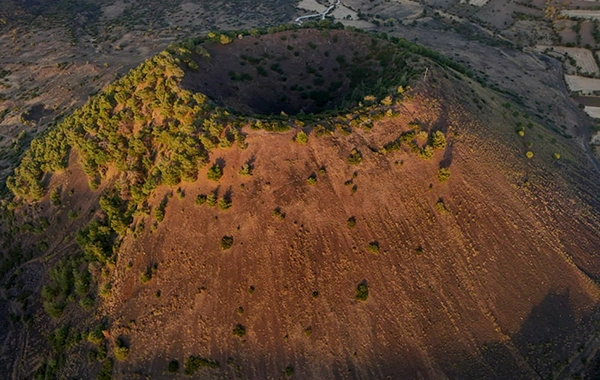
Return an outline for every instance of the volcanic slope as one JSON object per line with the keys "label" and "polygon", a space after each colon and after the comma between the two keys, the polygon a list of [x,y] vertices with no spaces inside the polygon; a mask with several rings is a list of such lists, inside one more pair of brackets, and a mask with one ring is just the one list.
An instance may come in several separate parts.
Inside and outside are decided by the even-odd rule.
{"label": "volcanic slope", "polygon": [[[233,40],[216,35],[201,43],[159,56],[165,67],[136,71],[97,98],[108,118],[124,111],[127,115],[110,129],[106,119],[81,127],[69,117],[44,140],[36,141],[9,183],[17,198],[4,213],[4,234],[31,255],[4,272],[3,283],[13,318],[2,317],[2,363],[16,378],[38,375],[172,378],[174,372],[201,378],[547,378],[564,375],[593,358],[598,314],[600,266],[600,194],[587,157],[572,141],[556,135],[505,99],[453,69],[416,53],[436,56],[404,41],[382,39],[353,31],[303,29]],[[215,94],[227,84],[206,88],[215,103],[233,108],[228,113],[201,94],[198,80],[206,60],[232,74],[230,86],[256,79],[242,80],[242,71],[215,59],[225,47],[224,57],[241,56],[248,44],[261,51],[261,40],[288,44],[292,34],[312,52],[338,34],[338,40],[401,47],[393,60],[378,59],[382,72],[394,62],[406,61],[406,83],[368,83],[359,104],[350,79],[337,88],[346,89],[322,104],[324,114],[288,116],[274,111],[287,102],[267,94],[269,118],[243,115],[261,110],[240,98],[232,103]],[[144,96],[165,97],[162,112],[136,100]],[[30,300],[19,310],[15,300],[27,291]],[[287,80],[298,86],[304,80],[284,72]],[[42,224],[41,232],[29,232],[21,226]],[[332,64],[322,72],[347,71]],[[306,105],[319,106],[307,92]],[[68,163],[51,156],[69,154]],[[273,58],[285,50],[266,50]],[[164,110],[164,104],[175,104],[171,113]],[[28,315],[29,327],[19,324]],[[58,279],[63,271],[66,289]]]}

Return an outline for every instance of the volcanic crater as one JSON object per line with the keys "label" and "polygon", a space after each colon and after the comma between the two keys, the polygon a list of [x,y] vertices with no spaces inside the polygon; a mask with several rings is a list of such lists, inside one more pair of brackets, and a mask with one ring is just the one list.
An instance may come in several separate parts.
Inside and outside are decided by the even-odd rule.
{"label": "volcanic crater", "polygon": [[319,113],[329,110],[346,109],[356,105],[367,95],[384,95],[388,85],[406,86],[414,70],[407,60],[407,51],[388,41],[354,31],[334,30],[301,29],[256,36],[245,36],[223,41],[208,41],[197,48],[182,84],[185,89],[206,94],[218,104],[242,114],[278,115],[284,113],[289,115]]}

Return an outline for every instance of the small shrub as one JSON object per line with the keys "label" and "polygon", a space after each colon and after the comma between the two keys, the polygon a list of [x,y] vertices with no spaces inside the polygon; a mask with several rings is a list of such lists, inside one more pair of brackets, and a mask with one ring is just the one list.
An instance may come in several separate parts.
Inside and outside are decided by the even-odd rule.
{"label": "small shrub", "polygon": [[111,282],[107,282],[100,287],[99,292],[100,296],[104,298],[106,298],[109,296],[110,296],[112,289],[112,284]]}
{"label": "small shrub", "polygon": [[437,178],[438,176],[438,181],[441,183],[443,183],[449,180],[450,176],[450,170],[447,168],[440,168],[438,171]]}
{"label": "small shrub", "polygon": [[222,210],[228,210],[230,207],[231,209],[232,204],[231,200],[226,197],[222,197],[218,202],[218,207]]}
{"label": "small shrub", "polygon": [[[107,359],[108,352],[107,349],[106,344],[103,343],[97,347],[97,360],[101,362]],[[108,377],[108,380],[112,379],[112,377]],[[108,359],[111,361],[112,363],[112,359]]]}
{"label": "small shrub", "polygon": [[349,218],[348,217],[347,224],[348,228],[352,229],[353,228],[356,226],[356,220],[354,216],[353,216]]}
{"label": "small shrub", "polygon": [[237,324],[233,330],[232,332],[234,336],[241,337],[245,336],[246,332],[246,330],[244,326],[240,324]]}
{"label": "small shrub", "polygon": [[312,175],[308,177],[306,181],[308,185],[315,185],[317,182],[317,178],[315,174],[312,174]]}
{"label": "small shrub", "polygon": [[144,271],[140,276],[140,282],[143,284],[147,283],[152,280],[152,275],[150,271]]}
{"label": "small shrub", "polygon": [[440,199],[436,204],[436,209],[439,213],[443,214],[448,212],[448,210],[445,205],[442,199]]}
{"label": "small shrub", "polygon": [[238,172],[238,175],[243,176],[251,176],[252,174],[252,168],[250,164],[246,163],[245,163]]}
{"label": "small shrub", "polygon": [[190,376],[194,374],[197,371],[202,368],[219,368],[220,366],[219,362],[194,356],[189,356],[185,363],[184,374]]}
{"label": "small shrub", "polygon": [[357,148],[353,149],[347,159],[347,163],[351,165],[357,165],[361,163],[362,161],[362,156],[360,152],[356,149]]}
{"label": "small shrub", "polygon": [[87,340],[91,343],[96,345],[100,345],[103,342],[104,338],[103,329],[104,331],[104,326],[101,324],[96,326],[93,330],[89,332],[87,336]]}
{"label": "small shrub", "polygon": [[125,346],[123,342],[119,339],[118,341],[117,339],[116,345],[114,349],[114,354],[115,358],[119,361],[124,361],[127,357],[129,353],[129,348]]}
{"label": "small shrub", "polygon": [[312,333],[312,329],[310,326],[308,327],[304,330],[305,335],[308,337],[310,337]]}
{"label": "small shrub", "polygon": [[161,206],[160,206],[154,209],[154,216],[157,222],[161,222],[164,220],[165,212],[163,207]]}
{"label": "small shrub", "polygon": [[553,158],[557,160],[559,160],[561,157],[560,153],[557,152],[553,154]]}
{"label": "small shrub", "polygon": [[431,144],[434,149],[443,149],[446,145],[446,139],[444,133],[440,131],[435,131],[432,135],[431,140]]}
{"label": "small shrub", "polygon": [[291,377],[294,373],[294,367],[292,365],[288,365],[285,369],[284,372],[287,377]]}
{"label": "small shrub", "polygon": [[168,372],[170,373],[174,373],[178,372],[179,368],[179,364],[178,360],[174,359],[175,360],[171,360],[168,365]]}
{"label": "small shrub", "polygon": [[294,141],[300,144],[306,144],[308,141],[309,137],[304,131],[300,130],[296,135],[294,138]]}
{"label": "small shrub", "polygon": [[215,193],[212,193],[208,195],[206,199],[206,204],[211,207],[215,207],[213,206],[217,205],[217,197]]}
{"label": "small shrub", "polygon": [[221,238],[220,245],[222,250],[226,250],[231,248],[232,247],[234,242],[234,238],[231,236],[224,236]]}
{"label": "small shrub", "polygon": [[219,181],[223,174],[221,167],[215,164],[210,168],[209,169],[207,174],[207,178],[212,181]]}
{"label": "small shrub", "polygon": [[55,206],[60,206],[61,202],[60,192],[58,188],[56,188],[51,192],[50,197],[51,203]]}
{"label": "small shrub", "polygon": [[224,34],[221,34],[219,37],[219,42],[224,45],[231,43],[233,41],[232,38]]}
{"label": "small shrub", "polygon": [[86,296],[79,300],[79,302],[80,306],[84,309],[90,309],[94,304],[94,299],[90,296]]}
{"label": "small shrub", "polygon": [[368,287],[366,283],[361,283],[357,286],[356,293],[356,299],[362,301],[366,301],[368,298]]}
{"label": "small shrub", "polygon": [[529,159],[533,158],[534,154],[532,151],[527,151],[526,153],[526,157]]}
{"label": "small shrub", "polygon": [[112,359],[108,358],[108,359],[104,360],[102,367],[102,368],[98,374],[97,377],[98,380],[110,380],[112,379],[112,375],[114,368],[114,363]]}
{"label": "small shrub", "polygon": [[418,131],[420,132],[416,133],[416,139],[419,140],[423,141],[427,140],[428,136],[428,133],[425,131]]}
{"label": "small shrub", "polygon": [[368,251],[374,254],[378,254],[379,252],[379,246],[378,242],[375,241],[370,243],[369,244],[367,248]]}
{"label": "small shrub", "polygon": [[285,213],[283,213],[280,207],[274,208],[273,215],[275,218],[283,220],[285,217]]}
{"label": "small shrub", "polygon": [[195,200],[195,204],[200,205],[202,205],[206,203],[207,201],[207,196],[205,194],[201,194],[197,196]]}
{"label": "small shrub", "polygon": [[417,155],[421,158],[425,160],[429,160],[429,159],[433,158],[434,152],[434,151],[432,147],[433,146],[427,145],[423,148],[417,151]]}

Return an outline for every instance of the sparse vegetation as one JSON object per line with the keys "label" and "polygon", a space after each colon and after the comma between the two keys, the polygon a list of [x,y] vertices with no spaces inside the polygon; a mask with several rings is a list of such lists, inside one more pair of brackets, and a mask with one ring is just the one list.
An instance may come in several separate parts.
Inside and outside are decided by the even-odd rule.
{"label": "sparse vegetation", "polygon": [[217,197],[215,192],[208,194],[206,198],[206,204],[211,207],[213,207],[217,205]]}
{"label": "sparse vegetation", "polygon": [[226,250],[231,248],[232,247],[234,243],[234,239],[233,236],[224,236],[221,238],[220,245],[222,250]]}
{"label": "sparse vegetation", "polygon": [[375,241],[372,242],[367,245],[367,249],[370,253],[377,254],[379,253],[379,243]]}
{"label": "sparse vegetation", "polygon": [[280,207],[276,207],[273,212],[273,216],[278,219],[282,220],[285,218],[285,214],[281,209]]}
{"label": "sparse vegetation", "polygon": [[203,204],[207,203],[207,196],[205,194],[201,194],[197,196],[195,200],[195,204],[200,205],[205,205]]}
{"label": "sparse vegetation", "polygon": [[190,356],[185,360],[184,370],[184,374],[188,376],[194,375],[198,370],[202,368],[206,368],[215,369],[220,368],[220,365],[218,361],[214,361],[197,356]]}
{"label": "sparse vegetation", "polygon": [[129,354],[129,349],[128,347],[124,345],[124,343],[121,339],[117,339],[115,343],[114,352],[115,358],[119,361],[125,361]]}
{"label": "sparse vegetation", "polygon": [[367,284],[363,282],[358,285],[356,291],[356,299],[362,301],[366,301],[368,298],[369,293]]}
{"label": "sparse vegetation", "polygon": [[439,168],[438,170],[437,177],[439,182],[442,183],[443,183],[449,180],[450,176],[450,172],[449,168]]}
{"label": "sparse vegetation", "polygon": [[172,359],[168,364],[168,372],[171,373],[177,373],[179,370],[179,361],[175,359]]}
{"label": "sparse vegetation", "polygon": [[98,346],[99,345],[103,342],[105,338],[103,332],[103,331],[105,327],[103,324],[98,324],[93,330],[89,332],[87,336],[87,340],[93,344]]}
{"label": "sparse vegetation", "polygon": [[356,148],[354,149],[353,149],[347,159],[348,164],[353,165],[357,165],[361,163],[362,161],[362,154]]}
{"label": "sparse vegetation", "polygon": [[246,330],[244,326],[240,324],[238,324],[234,327],[233,331],[233,335],[241,338],[246,335]]}
{"label": "sparse vegetation", "polygon": [[439,213],[444,214],[448,212],[448,210],[443,200],[441,199],[439,199],[436,203],[435,208],[436,206],[436,209]]}
{"label": "sparse vegetation", "polygon": [[356,220],[354,216],[348,218],[347,223],[348,228],[353,229],[356,225]]}
{"label": "sparse vegetation", "polygon": [[252,174],[252,169],[253,169],[249,163],[244,163],[238,172],[239,175],[244,177],[245,176],[251,176]]}
{"label": "sparse vegetation", "polygon": [[446,144],[446,139],[444,133],[440,131],[436,131],[432,134],[431,139],[431,146],[435,149],[441,149],[445,148]]}
{"label": "sparse vegetation", "polygon": [[50,197],[51,203],[55,206],[60,206],[61,204],[61,200],[60,191],[58,188],[54,188],[50,195]]}
{"label": "sparse vegetation", "polygon": [[159,223],[163,221],[165,216],[165,204],[163,203],[159,204],[154,210],[154,216],[157,222],[159,222]]}
{"label": "sparse vegetation", "polygon": [[287,377],[291,377],[294,373],[294,367],[291,365],[289,365],[285,368],[284,373]]}
{"label": "sparse vegetation", "polygon": [[140,276],[140,282],[143,284],[150,282],[152,278],[152,272],[148,269],[149,270],[145,270]]}
{"label": "sparse vegetation", "polygon": [[305,144],[307,143],[309,138],[307,134],[304,131],[300,130],[296,135],[294,138],[294,141],[300,144]]}
{"label": "sparse vegetation", "polygon": [[212,181],[219,181],[221,178],[223,174],[221,167],[215,164],[209,168],[207,175],[207,178]]}
{"label": "sparse vegetation", "polygon": [[232,201],[228,198],[230,197],[226,196],[220,199],[219,198],[218,205],[219,209],[224,210],[228,210],[232,205]]}

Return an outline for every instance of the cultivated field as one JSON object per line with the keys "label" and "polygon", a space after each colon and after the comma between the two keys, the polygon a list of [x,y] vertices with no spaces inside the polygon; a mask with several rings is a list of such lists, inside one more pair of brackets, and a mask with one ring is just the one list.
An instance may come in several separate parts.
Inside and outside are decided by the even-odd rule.
{"label": "cultivated field", "polygon": [[600,75],[600,71],[591,51],[584,48],[577,48],[558,46],[537,45],[536,50],[544,52],[542,51],[550,50],[550,54],[555,53],[561,56],[568,56],[574,59],[579,69],[575,68],[577,72],[596,75]]}
{"label": "cultivated field", "polygon": [[[584,109],[587,114],[593,118],[600,119],[600,107],[598,107],[586,106],[585,109]],[[597,140],[599,140],[600,143],[600,135],[597,135],[596,141]]]}
{"label": "cultivated field", "polygon": [[571,75],[565,75],[565,79],[570,91],[575,92],[579,92],[583,95],[591,95],[595,91],[600,91],[600,79],[596,79]]}
{"label": "cultivated field", "polygon": [[490,0],[460,0],[460,3],[463,4],[468,4],[476,6],[481,7],[485,6],[488,2]]}
{"label": "cultivated field", "polygon": [[600,11],[592,10],[561,10],[561,15],[573,18],[597,19],[600,19]]}

